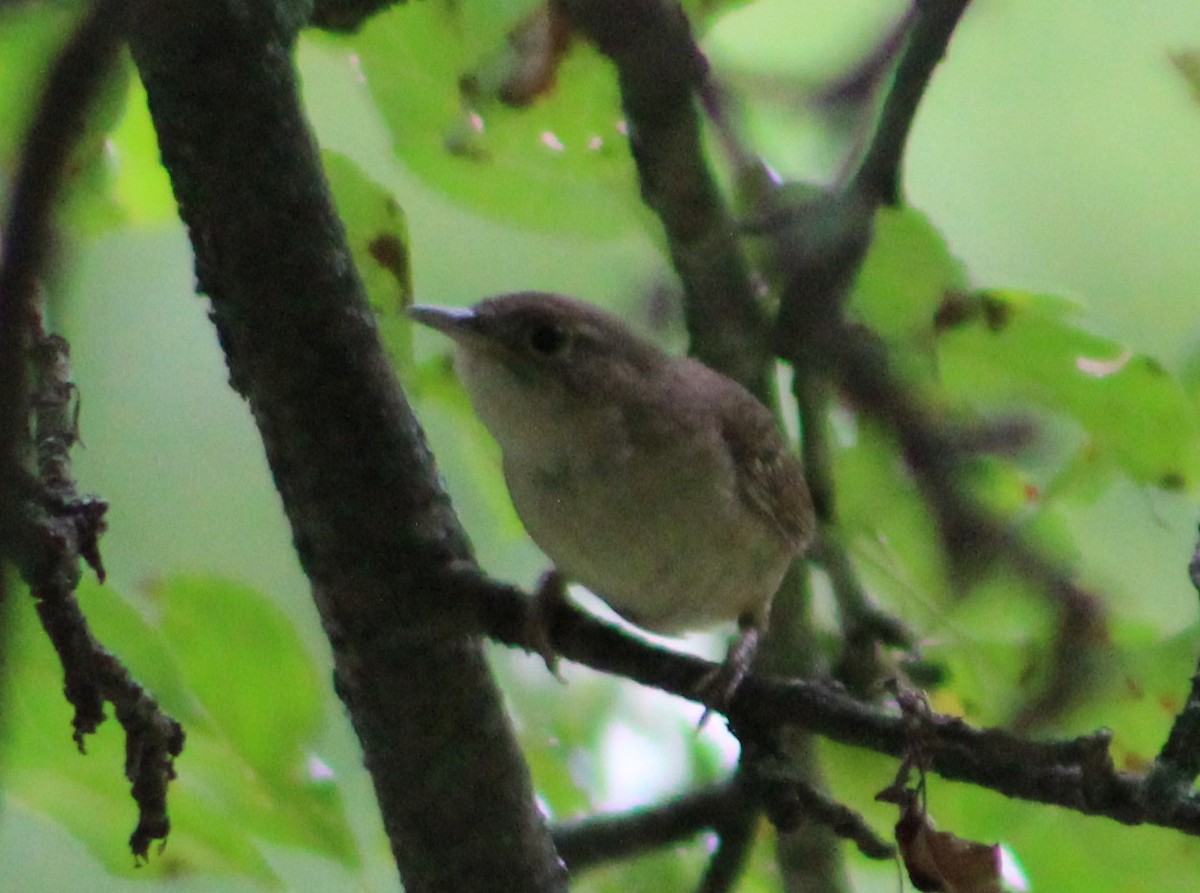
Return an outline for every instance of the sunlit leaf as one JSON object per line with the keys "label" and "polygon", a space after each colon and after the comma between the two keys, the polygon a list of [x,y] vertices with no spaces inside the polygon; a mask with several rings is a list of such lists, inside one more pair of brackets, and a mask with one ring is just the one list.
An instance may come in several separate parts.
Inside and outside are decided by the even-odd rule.
{"label": "sunlit leaf", "polygon": [[967,274],[960,261],[954,257],[941,234],[923,213],[912,208],[882,207],[875,213],[873,241],[854,285],[850,301],[850,310],[888,341],[930,343],[936,310],[949,290],[964,288]]}
{"label": "sunlit leaf", "polygon": [[404,309],[412,304],[412,281],[407,227],[403,210],[392,194],[369,178],[352,160],[336,152],[324,150],[322,160],[339,212],[347,231],[347,238],[358,270],[393,364],[403,372],[412,366],[412,326],[403,316]]}
{"label": "sunlit leaf", "polygon": [[1106,453],[1133,480],[1175,490],[1195,487],[1200,479],[1200,427],[1194,407],[1180,384],[1152,358],[1134,352],[1114,341],[1092,334],[1073,321],[1074,306],[1059,298],[1015,292],[993,292],[957,298],[963,304],[945,325],[938,343],[938,362],[944,384],[970,404],[1011,409],[1029,405],[1074,419],[1087,435],[1078,448]]}
{"label": "sunlit leaf", "polygon": [[139,79],[131,78],[123,114],[108,136],[107,144],[115,170],[111,186],[115,200],[131,225],[144,226],[163,224],[177,219],[178,213],[167,172],[160,162],[157,139],[149,113],[145,91]]}
{"label": "sunlit leaf", "polygon": [[369,87],[392,134],[397,155],[408,167],[448,196],[482,214],[524,227],[566,233],[613,235],[637,227],[644,218],[625,135],[615,77],[610,65],[583,41],[575,41],[558,67],[555,87],[540,94],[532,104],[518,110],[487,96],[463,96],[461,80],[474,77],[507,46],[508,36],[538,5],[530,0],[500,4],[474,0],[456,3],[436,2],[402,5],[374,18],[359,34],[337,41],[360,62]]}

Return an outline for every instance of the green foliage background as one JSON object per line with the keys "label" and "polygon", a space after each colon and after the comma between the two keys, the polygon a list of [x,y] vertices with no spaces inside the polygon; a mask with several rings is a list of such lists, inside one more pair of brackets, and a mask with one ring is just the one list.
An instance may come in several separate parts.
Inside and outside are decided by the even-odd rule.
{"label": "green foliage background", "polygon": [[[1113,727],[1117,759],[1135,769],[1154,756],[1195,667],[1197,598],[1187,582],[1200,474],[1197,442],[1196,210],[1200,205],[1200,109],[1170,54],[1200,44],[1200,8],[1109,0],[1102,16],[1086,1],[978,0],[968,12],[918,117],[906,164],[908,211],[886,213],[852,306],[890,341],[925,392],[962,413],[1032,412],[1045,436],[1018,464],[995,461],[980,472],[980,490],[1107,598],[1113,639],[1088,700],[1049,733]],[[3,748],[0,854],[7,890],[127,889],[133,876],[144,890],[395,890],[395,875],[355,745],[329,685],[328,656],[247,411],[230,392],[203,302],[191,296],[190,254],[157,159],[143,96],[130,69],[113,83],[82,146],[64,210],[63,265],[48,290],[54,323],[71,338],[82,399],[79,481],[113,503],[103,549],[112,579],[81,594],[98,630],[188,727],[167,850],[135,873],[124,846],[135,817],[120,774],[121,742],[111,723],[77,756],[52,657],[27,604],[16,605]],[[458,76],[502,66],[503,34],[530,4],[428,1],[391,10],[353,39],[308,34],[298,51],[307,101],[378,318],[484,566],[495,576],[529,584],[543,566],[506,501],[495,453],[447,372],[442,343],[411,333],[397,313],[406,301],[460,304],[506,290],[543,287],[603,302],[676,347],[682,336],[649,295],[672,282],[655,222],[639,203],[606,62],[577,45],[553,97],[523,113],[484,103],[480,134],[458,103]],[[925,650],[952,670],[935,704],[984,724],[1008,719],[1046,662],[1047,622],[1038,600],[1011,581],[985,581],[965,601],[953,598],[921,508],[883,440],[847,415],[839,418],[838,475],[848,533],[871,592],[921,633]],[[720,774],[736,751],[717,723],[695,735],[695,708],[573,667],[563,688],[536,661],[495,648],[494,658],[546,807],[555,818],[639,804]],[[862,122],[813,111],[806,97],[856,61],[901,10],[902,3],[756,0],[698,18],[714,71],[745,99],[745,136],[784,177],[820,183],[835,170]],[[1200,868],[1200,846],[1182,835],[1075,816],[932,779],[929,808],[944,829],[1004,845],[1021,861],[1033,891],[1184,889]],[[0,187],[9,175],[37,82],[76,11],[72,4],[17,4],[0,12]],[[703,842],[588,874],[577,887],[588,892],[689,889],[705,858]],[[886,831],[894,817],[870,798],[891,779],[891,761],[827,745],[831,790]],[[939,337],[930,318],[946,287],[985,286],[1012,324],[994,334],[979,317]],[[897,871],[849,855],[857,890],[895,890]],[[744,890],[776,890],[766,828]],[[366,243],[381,234],[409,249],[409,265],[381,265]],[[699,636],[684,644],[713,653],[721,643]]]}

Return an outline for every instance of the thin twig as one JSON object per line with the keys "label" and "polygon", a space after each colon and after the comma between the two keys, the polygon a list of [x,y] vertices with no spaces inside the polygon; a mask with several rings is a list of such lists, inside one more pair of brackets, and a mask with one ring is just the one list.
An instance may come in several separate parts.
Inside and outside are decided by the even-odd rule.
{"label": "thin twig", "polygon": [[765,805],[769,816],[781,831],[789,831],[806,822],[814,822],[829,827],[837,837],[852,841],[862,854],[872,859],[883,860],[894,858],[895,852],[893,847],[877,835],[862,816],[816,788],[805,779],[798,777],[794,767],[779,757],[762,757],[753,761],[750,768],[755,788]]}
{"label": "thin twig", "polygon": [[[125,668],[94,639],[74,597],[82,559],[103,576],[97,545],[106,506],[101,500],[79,496],[70,469],[69,450],[76,440],[74,392],[65,340],[42,335],[37,283],[51,255],[53,209],[70,153],[107,73],[114,67],[123,36],[124,0],[97,0],[54,63],[23,146],[0,258],[0,486],[8,498],[0,499],[0,557],[17,560],[37,602],[39,616],[63,663],[66,695],[74,707],[75,740],[79,746],[104,718],[103,703],[110,700],[126,733],[126,773],[139,809],[139,822],[129,841],[135,857],[144,858],[152,841],[164,839],[169,829],[165,799],[167,782],[174,777],[173,760],[183,746],[183,732],[131,678]],[[34,414],[37,479],[25,477],[27,412]]]}
{"label": "thin twig", "polygon": [[601,863],[625,859],[654,849],[690,839],[701,832],[719,827],[731,814],[740,810],[747,800],[736,781],[730,780],[687,793],[652,807],[644,807],[613,815],[598,815],[557,824],[552,830],[555,847],[573,875]]}
{"label": "thin twig", "polygon": [[170,826],[166,808],[167,784],[175,778],[174,761],[184,746],[184,731],[135,680],[119,659],[106,650],[92,634],[74,592],[80,577],[81,559],[103,576],[97,543],[107,506],[102,500],[79,495],[72,475],[69,451],[76,440],[75,394],[65,340],[51,335],[37,345],[33,355],[36,384],[34,393],[35,443],[38,460],[37,499],[29,501],[23,570],[37,604],[38,616],[63,665],[65,695],[74,708],[74,740],[82,753],[86,735],[94,733],[105,717],[104,702],[111,703],[127,738],[125,772],[139,810],[139,822],[129,840],[136,859],[146,858],[152,841],[166,839]]}
{"label": "thin twig", "polygon": [[[38,283],[52,252],[53,207],[60,190],[68,157],[103,81],[104,73],[111,69],[121,42],[124,0],[97,0],[59,55],[49,75],[35,115],[20,149],[21,163],[14,180],[0,253],[0,492],[15,494],[27,431],[29,380],[27,366],[28,350],[35,343],[40,325]],[[15,499],[0,499],[0,557],[11,558],[16,531]]]}
{"label": "thin twig", "polygon": [[909,38],[898,64],[891,89],[887,95],[873,139],[850,185],[850,190],[882,204],[896,206],[902,201],[901,170],[903,154],[917,110],[936,67],[943,57],[956,27],[970,0],[916,0],[917,17],[909,32]]}
{"label": "thin twig", "polygon": [[744,873],[752,850],[759,821],[759,810],[748,803],[744,803],[741,809],[726,816],[717,828],[718,844],[696,889],[696,893],[728,893],[734,889]]}
{"label": "thin twig", "polygon": [[[1191,789],[1200,771],[1200,662],[1191,679],[1190,691],[1184,704],[1174,719],[1170,732],[1147,777],[1147,786],[1152,797],[1158,798]],[[1200,592],[1200,544],[1199,542],[1187,567],[1194,587]]]}

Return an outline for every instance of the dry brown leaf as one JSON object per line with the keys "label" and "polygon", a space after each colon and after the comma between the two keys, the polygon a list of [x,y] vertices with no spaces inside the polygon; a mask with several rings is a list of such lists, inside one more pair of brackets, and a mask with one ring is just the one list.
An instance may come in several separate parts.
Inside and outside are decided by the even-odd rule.
{"label": "dry brown leaf", "polygon": [[911,796],[902,810],[902,815],[895,828],[896,838],[911,881],[915,888],[926,893],[1002,893],[1000,847],[963,839],[950,833],[935,830],[923,809],[918,805],[916,796]]}

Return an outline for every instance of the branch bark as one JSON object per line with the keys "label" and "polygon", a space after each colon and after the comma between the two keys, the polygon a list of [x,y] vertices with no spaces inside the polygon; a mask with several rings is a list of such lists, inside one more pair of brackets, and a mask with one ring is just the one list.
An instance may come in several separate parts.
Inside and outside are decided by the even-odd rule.
{"label": "branch bark", "polygon": [[[1126,824],[1153,824],[1200,837],[1200,795],[1190,788],[1177,788],[1160,797],[1147,786],[1147,776],[1116,770],[1109,753],[1111,734],[1104,730],[1072,739],[1036,741],[1000,728],[974,728],[959,718],[929,714],[918,728],[907,716],[856,700],[836,683],[751,675],[739,687],[725,711],[735,735],[773,752],[781,730],[794,726],[837,742],[903,758],[919,750],[929,769],[948,779],[975,784],[1017,799],[1061,806],[1086,815],[1104,816]],[[695,701],[700,682],[717,668],[713,662],[652,646],[566,603],[553,606],[546,619],[551,642],[558,654],[600,671],[617,675]],[[491,637],[508,645],[529,649],[523,594],[513,588],[469,574],[461,576],[458,587],[464,596],[479,601],[480,618]],[[797,772],[797,780],[806,783],[803,772]]]}
{"label": "branch bark", "polygon": [[409,891],[557,891],[565,889],[565,873],[534,803],[530,779],[477,638],[456,623],[439,567],[472,564],[470,548],[442,490],[421,432],[391,372],[323,176],[318,153],[300,106],[292,55],[295,36],[312,11],[302,3],[168,0],[137,0],[130,44],[148,95],[161,151],[194,249],[199,290],[208,296],[234,388],[249,402],[334,654],[336,685],[360,740],[405,887]]}
{"label": "branch bark", "polygon": [[685,290],[685,314],[693,356],[744,385],[766,403],[772,391],[768,323],[756,297],[750,266],[740,241],[737,225],[722,196],[703,152],[695,92],[707,75],[709,65],[694,41],[686,15],[673,0],[557,0],[573,24],[615,63],[643,199],[662,221],[673,263]]}

